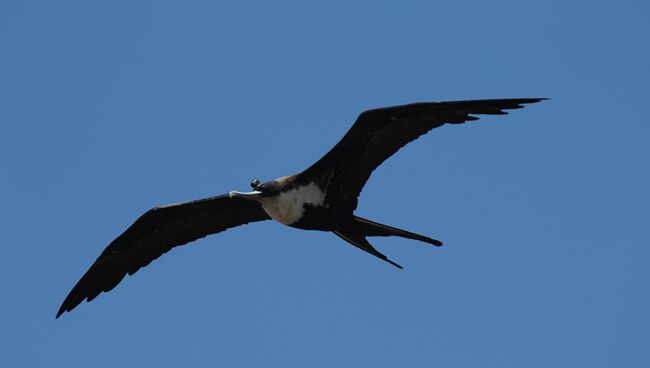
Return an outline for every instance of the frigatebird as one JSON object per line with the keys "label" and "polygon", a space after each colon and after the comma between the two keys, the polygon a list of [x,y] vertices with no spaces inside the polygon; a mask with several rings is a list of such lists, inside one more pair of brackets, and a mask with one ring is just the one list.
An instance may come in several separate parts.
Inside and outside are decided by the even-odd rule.
{"label": "frigatebird", "polygon": [[291,227],[308,230],[330,231],[352,245],[397,267],[402,267],[381,253],[368,242],[367,237],[380,236],[396,236],[441,246],[441,241],[359,217],[354,214],[362,188],[374,170],[402,147],[434,128],[447,124],[458,124],[478,119],[475,115],[497,115],[508,114],[504,110],[523,108],[524,104],[539,102],[545,98],[520,98],[417,103],[369,110],[361,113],[349,131],[327,154],[303,172],[262,183],[255,178],[250,185],[254,191],[248,192],[231,191],[227,194],[187,202],[156,207],[143,214],[131,226],[108,245],[67,296],[57,313],[57,318],[67,311],[71,311],[85,299],[92,302],[100,293],[112,290],[127,274],[131,275],[174,247],[244,224],[272,219]]}

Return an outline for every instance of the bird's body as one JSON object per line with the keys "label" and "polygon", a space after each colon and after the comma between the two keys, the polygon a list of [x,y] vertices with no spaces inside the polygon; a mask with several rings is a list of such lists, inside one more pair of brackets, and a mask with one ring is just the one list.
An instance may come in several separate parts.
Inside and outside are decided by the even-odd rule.
{"label": "bird's body", "polygon": [[[329,207],[326,201],[326,194],[315,182],[311,182],[305,185],[296,185],[284,190],[277,195],[266,198],[261,198],[260,203],[267,214],[273,219],[283,224],[306,230],[326,230],[327,225],[318,219],[323,216],[317,215]],[[276,183],[283,178],[274,180]],[[234,196],[236,192],[232,192]]]}
{"label": "bird's body", "polygon": [[141,216],[128,229],[109,244],[68,295],[57,313],[57,318],[64,312],[72,310],[85,299],[91,301],[103,291],[110,291],[128,274],[132,274],[172,248],[243,224],[271,219],[288,226],[306,230],[330,231],[347,242],[397,267],[401,267],[378,251],[367,241],[367,237],[380,236],[397,236],[420,241],[439,246],[443,244],[438,240],[358,217],[354,214],[361,190],[375,168],[402,147],[432,129],[448,123],[455,124],[478,119],[471,114],[507,114],[503,110],[521,108],[522,104],[540,102],[540,98],[417,103],[365,111],[337,145],[312,166],[300,173],[261,183],[256,178],[251,184],[252,192],[232,191],[228,194],[199,200],[154,208]]}

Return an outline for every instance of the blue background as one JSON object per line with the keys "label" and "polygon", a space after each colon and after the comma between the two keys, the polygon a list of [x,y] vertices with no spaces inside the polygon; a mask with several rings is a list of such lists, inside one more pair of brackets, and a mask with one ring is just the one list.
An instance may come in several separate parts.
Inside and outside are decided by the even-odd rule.
{"label": "blue background", "polygon": [[[648,99],[650,95],[649,7],[647,1],[453,1],[413,2],[268,2],[0,1],[0,205],[1,366],[185,366],[562,367],[650,367],[649,226],[650,202]],[[246,189],[253,176],[265,180],[298,172],[320,157],[345,133],[361,110],[410,102],[505,97],[552,97],[511,114],[438,129],[403,149],[375,172],[362,194],[358,215],[444,240],[442,249],[399,238],[376,238],[372,243],[407,269],[397,269],[351,247],[329,233],[299,231],[269,222],[242,227],[175,249],[104,295],[55,321],[54,315],[64,297],[105,246],[149,207]]]}

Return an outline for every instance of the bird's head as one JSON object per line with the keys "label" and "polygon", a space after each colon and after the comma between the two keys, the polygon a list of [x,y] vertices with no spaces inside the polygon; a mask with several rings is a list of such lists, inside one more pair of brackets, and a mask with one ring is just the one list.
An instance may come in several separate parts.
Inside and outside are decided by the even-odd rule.
{"label": "bird's head", "polygon": [[250,185],[253,190],[261,193],[261,196],[264,197],[274,195],[280,192],[280,184],[277,180],[273,180],[262,183],[257,179],[253,179]]}
{"label": "bird's head", "polygon": [[252,200],[259,200],[262,198],[272,196],[276,194],[280,191],[279,184],[278,182],[274,180],[262,183],[257,179],[253,179],[250,185],[253,190],[252,192],[243,192],[231,191],[229,194],[231,198],[237,197]]}

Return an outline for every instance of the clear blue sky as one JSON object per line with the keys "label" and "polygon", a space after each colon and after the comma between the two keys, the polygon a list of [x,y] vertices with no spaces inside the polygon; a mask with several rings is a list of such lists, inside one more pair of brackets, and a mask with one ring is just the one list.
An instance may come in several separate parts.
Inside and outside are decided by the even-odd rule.
{"label": "clear blue sky", "polygon": [[[650,199],[648,99],[650,95],[649,4],[645,1],[454,1],[412,2],[266,2],[0,1],[0,220],[2,224],[0,367],[99,367],[132,366],[319,367],[350,366],[397,367],[650,367]],[[421,101],[508,97],[549,97],[553,99],[504,116],[438,129],[405,148],[376,171],[361,196],[359,215],[435,237],[447,243],[441,249],[398,238],[375,238],[375,245],[406,268],[397,269],[355,249],[328,233],[298,231],[272,222],[245,226],[173,250],[106,294],[55,321],[54,315],[64,297],[106,245],[149,207],[246,189],[253,176],[266,180],[300,171],[322,155],[344,134],[360,112],[369,108]]]}

